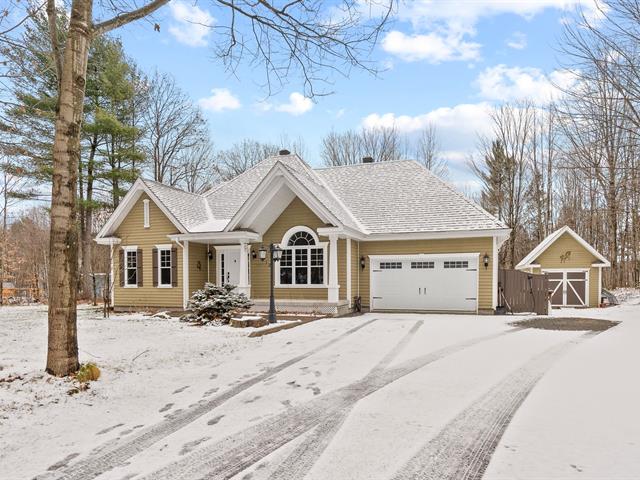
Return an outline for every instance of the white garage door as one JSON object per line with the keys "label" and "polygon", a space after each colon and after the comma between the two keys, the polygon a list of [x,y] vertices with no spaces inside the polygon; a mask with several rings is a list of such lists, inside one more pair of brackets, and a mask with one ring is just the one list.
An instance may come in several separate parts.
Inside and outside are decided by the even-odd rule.
{"label": "white garage door", "polygon": [[477,311],[478,277],[478,254],[462,254],[442,255],[431,255],[371,256],[371,300],[372,310],[421,310],[444,311]]}

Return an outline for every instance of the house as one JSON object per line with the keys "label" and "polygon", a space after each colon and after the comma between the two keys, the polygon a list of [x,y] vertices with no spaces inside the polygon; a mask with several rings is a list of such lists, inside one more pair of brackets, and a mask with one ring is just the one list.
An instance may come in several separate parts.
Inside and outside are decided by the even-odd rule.
{"label": "house", "polygon": [[610,262],[567,225],[549,235],[538,245],[517,265],[515,269],[536,273],[546,273],[549,279],[549,285],[552,292],[551,301],[552,306],[583,307],[594,307],[599,306],[602,288],[602,269],[610,266]]}
{"label": "house", "polygon": [[348,166],[314,169],[286,150],[200,196],[139,178],[97,236],[97,242],[112,247],[113,304],[117,309],[160,308],[186,308],[190,295],[205,283],[232,284],[251,298],[257,311],[267,309],[270,289],[269,261],[260,260],[259,250],[275,244],[284,249],[281,260],[275,264],[275,297],[279,311],[315,311],[336,314],[347,313],[358,296],[364,309],[475,312],[490,312],[496,307],[498,249],[510,233],[504,224],[414,161],[369,162]]}

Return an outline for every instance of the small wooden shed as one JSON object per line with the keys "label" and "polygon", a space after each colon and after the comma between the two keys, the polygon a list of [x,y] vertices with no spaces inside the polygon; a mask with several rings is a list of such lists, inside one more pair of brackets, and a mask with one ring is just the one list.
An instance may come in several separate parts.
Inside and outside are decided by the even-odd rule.
{"label": "small wooden shed", "polygon": [[602,268],[609,267],[610,263],[607,259],[568,226],[564,226],[547,237],[537,246],[517,265],[516,269],[533,273],[546,273],[549,279],[549,287],[552,292],[551,299],[552,306],[565,307],[597,307],[600,302],[602,286]]}

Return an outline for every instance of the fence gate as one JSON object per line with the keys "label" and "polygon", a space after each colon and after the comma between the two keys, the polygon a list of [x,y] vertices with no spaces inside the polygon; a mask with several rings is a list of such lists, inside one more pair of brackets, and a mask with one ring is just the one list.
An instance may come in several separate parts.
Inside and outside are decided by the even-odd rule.
{"label": "fence gate", "polygon": [[534,312],[539,315],[548,315],[549,311],[549,298],[548,300],[549,284],[547,275],[543,274],[533,274],[516,270],[510,270],[502,269],[499,272],[498,285],[498,304],[505,307],[510,313],[523,313]]}

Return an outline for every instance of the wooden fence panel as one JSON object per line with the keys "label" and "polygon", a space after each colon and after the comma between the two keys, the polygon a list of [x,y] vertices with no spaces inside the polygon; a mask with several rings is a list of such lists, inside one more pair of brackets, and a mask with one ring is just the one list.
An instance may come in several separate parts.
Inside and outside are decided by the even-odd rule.
{"label": "wooden fence panel", "polygon": [[516,270],[510,270],[503,269],[499,270],[498,287],[499,296],[498,304],[507,308],[507,311],[514,313],[525,313],[534,312],[539,315],[548,315],[549,304],[548,297],[549,287],[547,275],[541,274],[533,274]]}

